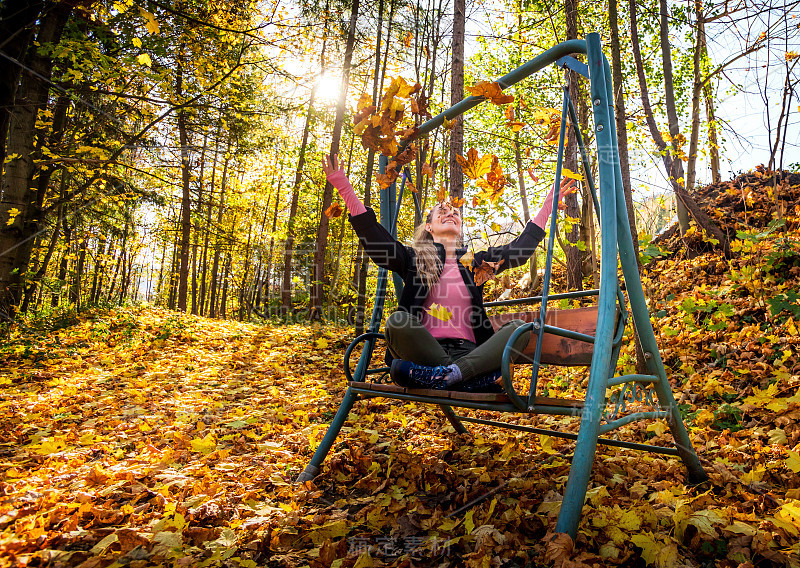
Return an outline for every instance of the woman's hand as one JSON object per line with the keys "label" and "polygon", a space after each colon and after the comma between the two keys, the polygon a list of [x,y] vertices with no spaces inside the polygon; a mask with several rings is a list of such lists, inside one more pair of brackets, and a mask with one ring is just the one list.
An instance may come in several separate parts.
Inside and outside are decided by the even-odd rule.
{"label": "woman's hand", "polygon": [[338,155],[326,155],[322,161],[322,168],[327,178],[328,177],[337,172],[344,173],[344,168],[339,163],[338,159]]}
{"label": "woman's hand", "polygon": [[569,195],[577,191],[576,180],[567,177],[563,177],[560,184],[559,193],[559,200],[558,207],[560,211],[566,208],[566,204],[562,200]]}

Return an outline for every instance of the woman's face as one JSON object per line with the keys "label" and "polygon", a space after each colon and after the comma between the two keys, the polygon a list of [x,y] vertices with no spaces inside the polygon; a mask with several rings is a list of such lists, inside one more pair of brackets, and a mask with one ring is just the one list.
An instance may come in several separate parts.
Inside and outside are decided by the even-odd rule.
{"label": "woman's face", "polygon": [[435,242],[445,238],[460,237],[462,233],[462,223],[461,214],[459,210],[446,204],[439,204],[434,207],[431,213],[431,218],[430,222],[426,224],[426,229],[432,236]]}

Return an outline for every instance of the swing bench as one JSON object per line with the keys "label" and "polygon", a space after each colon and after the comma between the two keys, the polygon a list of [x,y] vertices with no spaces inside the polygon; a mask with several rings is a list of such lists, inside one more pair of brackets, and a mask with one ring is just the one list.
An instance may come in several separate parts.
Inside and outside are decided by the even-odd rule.
{"label": "swing bench", "polygon": [[[553,63],[568,73],[575,73],[589,80],[599,172],[600,198],[591,177],[588,158],[567,85],[564,92],[555,180],[561,179],[568,114],[575,134],[594,207],[600,221],[601,236],[600,289],[554,294],[549,293],[558,207],[554,207],[550,220],[549,241],[541,296],[486,303],[487,308],[535,304],[539,310],[491,315],[495,329],[514,318],[526,320],[511,336],[505,348],[501,368],[504,393],[474,393],[404,388],[384,381],[388,374],[388,367],[369,368],[376,341],[384,337],[380,330],[388,278],[387,270],[379,269],[377,291],[369,331],[353,340],[344,354],[344,372],[350,384],[332,423],[298,482],[314,479],[357,399],[380,397],[438,405],[457,432],[466,433],[464,422],[481,424],[577,440],[556,529],[575,538],[598,444],[646,451],[680,457],[687,470],[687,483],[698,484],[707,479],[680,415],[658,349],[640,280],[624,198],[615,126],[610,69],[602,50],[598,34],[592,33],[583,40],[571,40],[560,43],[497,80],[503,90]],[[588,384],[584,400],[550,398],[536,394],[540,365],[589,366]],[[454,407],[509,413],[559,415],[580,418],[579,434],[456,415]],[[622,269],[634,330],[639,339],[647,367],[647,374],[615,375],[628,314],[618,275],[618,262]],[[669,448],[602,437],[618,428],[638,420],[666,419],[675,444]],[[405,184],[405,175],[398,191],[395,184],[380,191],[381,222],[394,236]],[[420,137],[484,101],[473,95],[419,126]],[[530,389],[527,395],[518,393],[512,380],[512,365],[531,363]],[[563,310],[547,309],[550,300],[598,298],[594,306]],[[530,340],[522,355],[515,355],[513,346],[520,335],[530,332]],[[364,344],[354,372],[349,361],[356,347]],[[586,54],[587,65],[569,56],[573,53]],[[628,410],[627,405],[647,405],[654,410]],[[402,285],[399,276],[393,275],[398,298]],[[381,155],[379,171],[384,172],[389,159]],[[554,202],[558,203],[559,186],[555,184]],[[419,201],[414,193],[415,209],[420,212]],[[368,381],[368,377],[378,375],[378,381]],[[616,389],[608,398],[606,389]]]}

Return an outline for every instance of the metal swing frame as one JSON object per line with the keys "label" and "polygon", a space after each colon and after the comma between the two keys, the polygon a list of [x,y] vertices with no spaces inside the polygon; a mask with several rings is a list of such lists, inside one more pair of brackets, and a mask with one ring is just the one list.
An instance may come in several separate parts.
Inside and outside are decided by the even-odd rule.
{"label": "metal swing frame", "polygon": [[[505,396],[491,395],[456,396],[443,391],[419,391],[365,382],[368,375],[387,372],[386,367],[368,369],[381,324],[389,272],[379,268],[377,291],[369,331],[352,342],[345,353],[344,369],[350,385],[328,430],[298,482],[314,479],[357,398],[385,397],[438,405],[458,432],[467,432],[462,422],[483,424],[577,440],[556,529],[575,539],[598,443],[680,457],[687,470],[687,482],[694,485],[707,479],[676,404],[657,345],[638,270],[624,197],[615,125],[610,66],[602,51],[599,35],[592,32],[583,40],[564,41],[497,80],[503,90],[553,63],[584,76],[590,83],[599,176],[600,197],[590,176],[589,161],[568,89],[565,85],[555,180],[561,176],[568,113],[575,133],[594,206],[600,220],[600,289],[551,295],[549,289],[558,208],[554,208],[550,221],[549,244],[541,297],[486,303],[486,307],[515,305],[523,302],[540,304],[539,317],[517,329],[508,342],[502,358],[502,374]],[[562,401],[535,396],[544,335],[549,334],[593,344],[587,393],[584,401]],[[592,336],[546,323],[548,302],[556,299],[598,296],[596,331]],[[575,434],[456,415],[451,406],[503,412],[580,416],[579,433]],[[643,351],[649,373],[614,376],[627,318],[626,302],[618,278],[618,262],[621,266],[634,327]],[[655,446],[600,437],[628,423],[645,419],[665,419],[675,441],[674,447]],[[511,379],[511,366],[516,338],[529,331],[537,337],[529,395],[517,394]],[[405,184],[405,176],[398,192],[395,185],[380,191],[381,222],[394,236]],[[483,102],[482,97],[469,97],[419,126],[418,138]],[[657,410],[619,415],[632,400],[652,404]],[[354,373],[348,360],[356,345],[365,344]],[[569,56],[573,53],[586,54],[587,65]],[[607,401],[606,389],[612,387],[622,387]],[[399,294],[403,283],[395,273],[394,284]],[[381,155],[380,169],[383,174],[389,159]],[[555,185],[554,201],[558,203],[559,184]],[[612,413],[607,412],[607,402],[615,405]],[[414,194],[415,206],[419,211],[419,203]]]}

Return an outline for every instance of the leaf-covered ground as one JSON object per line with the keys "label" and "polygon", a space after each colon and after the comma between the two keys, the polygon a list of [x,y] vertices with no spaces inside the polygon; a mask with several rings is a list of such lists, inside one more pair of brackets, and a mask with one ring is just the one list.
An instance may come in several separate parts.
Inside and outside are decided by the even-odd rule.
{"label": "leaf-covered ground", "polygon": [[[347,388],[340,360],[350,334],[348,329],[310,326],[271,327],[194,318],[152,308],[123,308],[19,325],[0,344],[0,564],[4,566],[338,566],[660,566],[800,566],[800,394],[800,247],[798,214],[791,204],[783,226],[739,220],[734,260],[726,261],[713,252],[687,260],[680,253],[652,262],[645,279],[662,353],[693,440],[710,477],[710,483],[688,488],[679,460],[600,446],[576,544],[553,533],[574,444],[561,439],[469,425],[471,435],[456,435],[440,412],[426,406],[381,400],[359,401],[315,482],[295,485]],[[622,428],[619,439],[669,445],[670,433],[659,423],[641,423]],[[579,396],[586,374],[558,372],[545,380],[550,395]],[[770,205],[767,181],[754,179],[750,193],[742,198],[750,215]],[[578,431],[576,421],[564,418],[511,417],[520,423]],[[633,369],[629,347],[621,357],[622,366]],[[784,196],[800,189],[785,182]]]}

